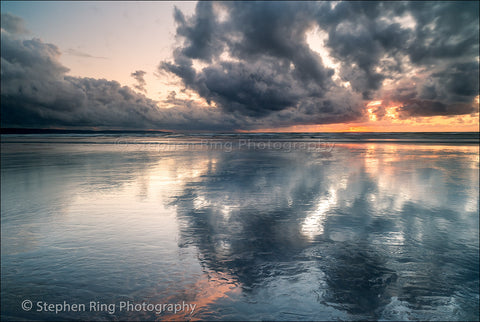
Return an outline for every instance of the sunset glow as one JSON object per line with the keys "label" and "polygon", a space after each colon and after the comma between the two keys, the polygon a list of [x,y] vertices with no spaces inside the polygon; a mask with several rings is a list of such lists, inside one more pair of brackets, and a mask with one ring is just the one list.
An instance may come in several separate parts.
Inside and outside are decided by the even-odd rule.
{"label": "sunset glow", "polygon": [[[381,5],[372,17],[364,11],[372,3],[352,2],[279,2],[235,5],[229,2],[28,2],[4,1],[2,5],[2,128],[113,129],[191,131],[255,132],[324,131],[330,132],[401,131],[479,131],[479,94],[478,17],[475,4],[465,5],[458,3],[437,5],[427,2],[423,7],[403,2]],[[453,17],[459,9],[466,15],[461,20]],[[265,15],[271,28],[264,28]]]}
{"label": "sunset glow", "polygon": [[480,321],[478,306],[479,293],[480,45],[479,1],[150,1],[1,1],[0,143],[1,147],[1,321]]}

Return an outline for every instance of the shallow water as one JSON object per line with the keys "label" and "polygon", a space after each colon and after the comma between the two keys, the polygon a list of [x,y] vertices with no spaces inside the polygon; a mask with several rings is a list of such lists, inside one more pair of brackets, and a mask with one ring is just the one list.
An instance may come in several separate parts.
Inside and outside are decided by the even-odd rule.
{"label": "shallow water", "polygon": [[[477,145],[464,144],[375,142],[343,142],[325,137],[283,136],[248,136],[204,137],[170,135],[161,137],[74,137],[2,136],[1,183],[1,262],[2,320],[143,320],[147,319],[266,320],[479,320],[479,149]],[[160,312],[154,309],[120,309],[120,304],[127,301],[133,304],[164,304],[187,303],[195,306],[194,312]],[[63,304],[59,312],[38,311],[45,304]],[[77,312],[66,310],[66,303],[86,305]],[[25,300],[31,300],[32,308],[21,309]]]}

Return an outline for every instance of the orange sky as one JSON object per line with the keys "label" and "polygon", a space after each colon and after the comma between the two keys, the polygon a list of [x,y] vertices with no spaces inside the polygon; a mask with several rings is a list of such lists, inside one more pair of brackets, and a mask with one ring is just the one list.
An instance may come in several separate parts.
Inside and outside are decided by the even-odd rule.
{"label": "orange sky", "polygon": [[[177,24],[174,18],[174,7],[178,7],[187,17],[195,14],[195,2],[118,2],[113,5],[102,2],[26,2],[5,1],[1,3],[2,12],[9,12],[24,20],[28,33],[18,36],[22,39],[38,38],[47,43],[55,44],[61,53],[58,61],[70,70],[65,75],[76,77],[85,77],[99,79],[114,80],[135,90],[136,81],[132,76],[133,72],[144,71],[145,86],[137,92],[155,101],[159,109],[181,107],[192,101],[192,106],[203,108],[217,107],[214,100],[209,103],[194,90],[185,87],[180,78],[159,70],[160,62],[172,60],[174,50],[179,40],[176,34]],[[433,71],[410,64],[407,59],[405,74],[401,80],[385,79],[381,88],[375,96],[377,100],[364,102],[365,106],[363,119],[351,123],[296,125],[279,128],[264,128],[252,130],[237,130],[241,132],[479,132],[479,96],[471,103],[477,105],[472,114],[464,115],[400,118],[396,109],[403,103],[386,103],[392,92],[400,86],[415,88],[417,80],[423,85]],[[328,44],[329,34],[318,26],[314,26],[305,32],[305,39],[312,52],[316,53],[324,66],[334,71],[332,80],[338,88],[352,90],[352,84],[341,76],[341,60],[333,54]],[[414,30],[417,22],[412,14],[407,14],[393,19],[405,30]],[[192,61],[193,68],[199,75],[208,64],[198,59]],[[230,57],[227,49],[219,59],[230,62],[238,58]],[[156,130],[168,130],[163,123]],[[220,122],[224,121],[228,115],[219,115]],[[264,122],[255,124],[271,124],[266,117]],[[179,120],[189,120],[189,117],[179,116]],[[246,123],[245,128],[256,126]],[[104,125],[99,121],[98,130]],[[87,17],[89,24],[83,24]],[[236,128],[226,128],[232,132]],[[185,129],[188,124],[180,128]]]}
{"label": "orange sky", "polygon": [[269,128],[240,132],[479,132],[480,124],[479,120],[480,116],[478,111],[479,97],[478,95],[475,100],[477,106],[477,112],[472,114],[453,116],[414,117],[403,120],[399,118],[396,109],[399,105],[384,106],[386,114],[380,119],[374,112],[374,108],[378,107],[382,105],[382,101],[372,101],[366,104],[366,108],[368,113],[368,120],[361,122],[331,124],[319,125],[298,125],[281,128]]}

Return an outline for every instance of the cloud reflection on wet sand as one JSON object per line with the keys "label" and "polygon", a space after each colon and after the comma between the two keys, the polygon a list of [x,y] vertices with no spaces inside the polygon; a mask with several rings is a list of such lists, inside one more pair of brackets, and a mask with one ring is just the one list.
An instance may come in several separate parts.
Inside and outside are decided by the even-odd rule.
{"label": "cloud reflection on wet sand", "polygon": [[[475,320],[478,272],[478,146],[371,143],[349,144],[338,143],[329,154],[300,151],[234,149],[228,153],[221,150],[169,151],[122,150],[110,145],[41,145],[17,147],[2,146],[2,188],[2,219],[2,303],[15,308],[15,294],[27,293],[59,302],[66,296],[88,300],[92,295],[112,302],[125,298],[161,303],[183,300],[197,306],[194,316],[138,313],[128,318],[171,319],[305,319],[401,319],[402,315],[414,319],[448,318],[454,320]],[[54,290],[73,276],[68,292],[61,295]],[[25,317],[25,313],[12,310],[11,315]]]}

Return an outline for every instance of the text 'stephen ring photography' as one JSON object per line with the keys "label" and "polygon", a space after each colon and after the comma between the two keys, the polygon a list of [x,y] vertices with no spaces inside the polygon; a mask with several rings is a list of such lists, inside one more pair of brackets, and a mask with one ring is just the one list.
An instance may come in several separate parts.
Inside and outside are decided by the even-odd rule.
{"label": "text 'stephen ring photography'", "polygon": [[479,306],[479,1],[227,1],[69,2],[1,1],[1,93],[0,97],[1,191],[1,321],[363,321],[480,321]]}

